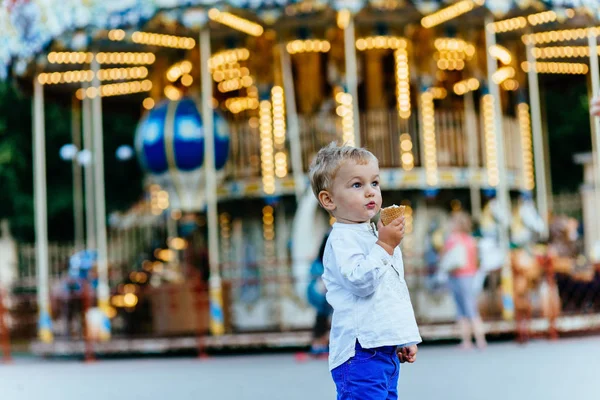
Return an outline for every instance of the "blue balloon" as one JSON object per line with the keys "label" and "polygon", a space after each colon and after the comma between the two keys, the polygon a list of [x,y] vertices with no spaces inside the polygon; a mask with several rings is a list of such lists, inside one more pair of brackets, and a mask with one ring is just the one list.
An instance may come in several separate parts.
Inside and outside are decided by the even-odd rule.
{"label": "blue balloon", "polygon": [[[188,172],[200,169],[204,162],[204,130],[202,118],[195,100],[191,98],[186,98],[174,102],[168,101],[162,102],[144,116],[138,126],[136,137],[136,149],[141,163],[144,169],[153,174],[161,174],[167,172],[169,168]],[[217,170],[221,169],[225,166],[229,152],[229,127],[227,122],[219,113],[213,113],[214,129],[215,155],[215,166]]]}

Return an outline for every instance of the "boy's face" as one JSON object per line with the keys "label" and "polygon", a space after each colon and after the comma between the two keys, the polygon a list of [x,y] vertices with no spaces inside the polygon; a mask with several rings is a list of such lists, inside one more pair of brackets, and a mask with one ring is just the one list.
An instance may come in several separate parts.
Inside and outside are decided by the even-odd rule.
{"label": "boy's face", "polygon": [[344,223],[362,223],[367,222],[377,214],[381,208],[382,200],[381,192],[379,184],[379,168],[376,160],[371,160],[365,164],[357,164],[354,160],[350,160],[343,163],[339,169],[334,179],[331,191],[322,191],[319,195],[319,199],[324,208],[330,212],[335,217],[337,221]]}

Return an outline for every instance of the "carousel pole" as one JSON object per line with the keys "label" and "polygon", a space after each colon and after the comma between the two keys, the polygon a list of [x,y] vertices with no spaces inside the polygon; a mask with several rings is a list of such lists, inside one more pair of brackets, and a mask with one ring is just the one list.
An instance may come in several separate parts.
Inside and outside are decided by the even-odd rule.
{"label": "carousel pole", "polygon": [[481,198],[480,183],[475,181],[474,177],[478,168],[478,149],[477,126],[476,116],[472,91],[470,89],[464,96],[464,105],[465,113],[464,117],[466,126],[466,131],[468,147],[468,163],[471,177],[470,182],[470,194],[472,215],[475,220],[479,222],[481,215]]}
{"label": "carousel pole", "polygon": [[536,66],[536,60],[533,53],[533,44],[529,40],[526,46],[526,54],[529,67],[528,74],[528,81],[531,112],[532,134],[533,138],[536,188],[537,186],[536,194],[537,206],[544,222],[544,229],[541,235],[544,239],[548,237],[549,217],[548,195],[547,188],[543,137],[539,87],[538,76]]}
{"label": "carousel pole", "polygon": [[[103,128],[102,103],[100,86],[100,82],[98,74],[100,66],[95,56],[90,67],[94,74],[92,83],[92,87],[96,88],[96,95],[92,99],[92,121],[94,165],[94,178],[96,217],[97,263],[98,279],[97,294],[98,306],[103,312],[107,313],[110,297],[109,281],[106,220],[105,196],[104,158],[103,151]],[[101,332],[101,339],[106,340],[110,337],[110,332]]]}
{"label": "carousel pole", "polygon": [[215,161],[214,126],[212,105],[213,95],[212,79],[209,68],[209,59],[211,54],[210,33],[209,27],[207,26],[200,31],[200,56],[202,91],[202,114],[204,129],[204,168],[206,176],[205,183],[205,189],[207,209],[209,261],[210,272],[209,283],[210,309],[210,330],[213,335],[222,335],[224,331],[224,320],[222,286],[219,268],[219,249],[217,205],[217,191]]}
{"label": "carousel pole", "polygon": [[[503,119],[499,86],[493,81],[492,77],[497,69],[497,61],[490,53],[489,49],[496,44],[496,35],[491,26],[494,17],[488,16],[485,21],[485,29],[488,82],[489,91],[494,100],[496,153],[498,174],[497,197],[500,209],[504,212],[510,209],[510,199],[506,173],[503,127]],[[514,316],[514,305],[513,296],[512,273],[510,262],[506,260],[501,272],[501,283],[502,293],[503,315],[504,319],[512,319]],[[502,223],[500,225],[500,245],[502,249],[509,250],[509,245],[508,226]]]}
{"label": "carousel pole", "polygon": [[[85,214],[86,236],[86,248],[90,250],[96,249],[95,206],[94,181],[94,165],[92,161],[93,157],[92,135],[92,120],[91,101],[86,95],[82,102],[83,138],[83,147],[86,152],[92,156],[84,165]],[[85,82],[82,89],[86,89],[90,86]]]}
{"label": "carousel pole", "polygon": [[286,49],[285,45],[281,43],[280,48],[283,82],[287,120],[287,126],[290,145],[290,155],[293,173],[296,199],[296,203],[299,204],[305,189],[304,174],[302,162],[302,151],[300,139],[299,124],[295,98],[295,91],[290,56]]}
{"label": "carousel pole", "polygon": [[36,251],[37,271],[37,297],[39,314],[38,327],[38,337],[42,342],[49,343],[53,341],[52,325],[49,292],[49,266],[47,220],[47,193],[46,170],[45,129],[44,100],[43,86],[36,77],[33,83],[34,87],[33,110],[33,148],[34,170],[34,194]]}
{"label": "carousel pole", "polygon": [[[595,210],[600,210],[600,148],[600,117],[592,117],[593,138],[592,143],[593,147],[595,188],[595,198],[597,206]],[[595,30],[590,29],[588,35],[588,43],[590,51],[590,72],[592,88],[592,98],[600,93],[600,77],[597,47],[597,38]],[[599,211],[596,211],[595,215],[596,225],[596,236],[592,242],[594,247],[596,241],[600,240],[600,222]]]}
{"label": "carousel pole", "polygon": [[358,86],[357,65],[356,54],[354,17],[349,10],[341,10],[340,13],[346,14],[344,18],[337,17],[340,19],[344,19],[346,23],[343,25],[344,35],[345,63],[347,92],[352,96],[354,131],[354,146],[359,147],[361,146],[360,128],[360,119],[358,103]]}
{"label": "carousel pole", "polygon": [[[75,157],[72,161],[73,189],[74,213],[74,225],[75,247],[76,251],[80,251],[84,249],[85,245],[84,228],[82,180],[82,171],[81,166]],[[72,102],[72,119],[71,123],[72,142],[79,151],[81,148],[81,104],[77,98],[73,95]]]}

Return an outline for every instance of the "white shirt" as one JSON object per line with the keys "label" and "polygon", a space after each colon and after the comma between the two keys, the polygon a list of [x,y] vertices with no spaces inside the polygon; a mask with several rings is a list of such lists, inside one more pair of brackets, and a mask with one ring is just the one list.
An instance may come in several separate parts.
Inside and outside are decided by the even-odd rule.
{"label": "white shirt", "polygon": [[405,278],[401,250],[397,246],[392,257],[376,243],[378,238],[374,228],[370,223],[354,224],[335,223],[328,239],[323,258],[324,270],[323,279],[327,288],[327,300],[334,310],[330,335],[329,367],[331,371],[355,355],[355,343],[357,338],[363,348],[373,348],[383,346],[406,346],[421,342]]}

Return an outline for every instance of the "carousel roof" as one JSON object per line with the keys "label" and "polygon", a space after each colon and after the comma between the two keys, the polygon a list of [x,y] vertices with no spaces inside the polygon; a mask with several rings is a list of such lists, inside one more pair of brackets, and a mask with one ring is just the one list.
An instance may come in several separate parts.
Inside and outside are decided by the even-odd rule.
{"label": "carousel roof", "polygon": [[[357,11],[369,5],[376,7],[385,0],[179,0],[0,0],[0,79],[5,79],[8,75],[10,67],[18,75],[23,74],[32,60],[45,49],[54,40],[63,41],[64,47],[74,50],[86,49],[99,30],[123,28],[128,29],[139,28],[159,13],[166,13],[168,18],[188,28],[197,28],[207,21],[206,13],[202,10],[211,7],[228,7],[248,10],[264,21],[273,21],[285,13],[286,8],[304,3],[316,8],[347,9]],[[533,8],[540,11],[554,9],[574,8],[588,14],[596,19],[600,19],[600,0],[472,0],[476,3],[481,3],[498,19],[514,15],[520,11]],[[457,2],[459,0],[388,0],[397,3],[397,7],[411,7],[424,16]]]}

